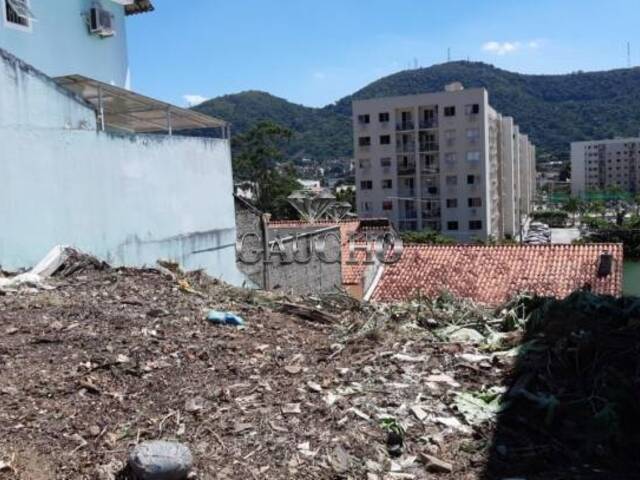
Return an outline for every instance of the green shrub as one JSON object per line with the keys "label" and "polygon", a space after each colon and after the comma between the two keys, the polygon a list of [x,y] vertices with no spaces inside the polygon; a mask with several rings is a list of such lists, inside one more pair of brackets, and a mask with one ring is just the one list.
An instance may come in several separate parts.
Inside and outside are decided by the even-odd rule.
{"label": "green shrub", "polygon": [[422,231],[406,231],[401,233],[401,237],[404,243],[425,244],[433,244],[440,245],[455,244],[456,242],[454,239],[443,235],[433,230],[424,230]]}

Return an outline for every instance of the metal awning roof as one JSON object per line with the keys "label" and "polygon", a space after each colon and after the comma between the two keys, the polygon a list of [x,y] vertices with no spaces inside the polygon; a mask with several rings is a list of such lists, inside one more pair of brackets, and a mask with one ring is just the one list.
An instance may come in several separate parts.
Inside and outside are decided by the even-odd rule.
{"label": "metal awning roof", "polygon": [[171,132],[182,130],[191,130],[209,128],[223,128],[227,126],[227,122],[201,113],[179,107],[135,93],[130,91],[79,75],[70,75],[54,79],[58,84],[78,95],[95,107],[98,117],[98,122],[103,129],[110,129],[135,133]]}

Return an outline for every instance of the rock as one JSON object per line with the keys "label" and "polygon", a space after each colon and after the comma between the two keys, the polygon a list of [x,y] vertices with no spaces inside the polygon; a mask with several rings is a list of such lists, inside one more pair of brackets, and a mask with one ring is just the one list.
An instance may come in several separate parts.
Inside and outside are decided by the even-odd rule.
{"label": "rock", "polygon": [[138,480],[182,480],[186,479],[193,464],[193,459],[190,450],[186,445],[176,442],[158,440],[141,443],[130,452],[128,462],[129,467]]}
{"label": "rock", "polygon": [[470,343],[481,343],[486,339],[483,335],[476,330],[469,328],[462,328],[448,334],[449,340],[453,342]]}
{"label": "rock", "polygon": [[386,439],[387,450],[390,456],[396,458],[402,455],[404,443],[402,435],[397,432],[393,431],[389,431],[387,434],[387,441]]}
{"label": "rock", "polygon": [[414,414],[419,421],[423,421],[428,415],[420,406],[416,405],[410,407],[411,412]]}
{"label": "rock", "polygon": [[88,429],[90,436],[95,437],[99,436],[101,432],[101,428],[97,425],[93,425]]}
{"label": "rock", "polygon": [[285,415],[298,414],[302,413],[301,408],[299,403],[287,403],[289,404],[285,404],[282,408],[282,413]]}
{"label": "rock", "polygon": [[315,392],[317,393],[321,393],[322,391],[322,387],[318,384],[314,382],[310,381],[308,383],[307,381],[307,386],[310,390]]}
{"label": "rock", "polygon": [[421,461],[425,464],[426,469],[430,472],[435,473],[449,473],[453,471],[453,465],[438,458],[434,456],[425,453],[421,453],[420,456]]}
{"label": "rock", "polygon": [[188,399],[185,403],[185,411],[191,413],[195,413],[205,409],[205,399],[201,397],[195,397]]}
{"label": "rock", "polygon": [[340,473],[346,473],[349,469],[350,458],[348,453],[340,446],[336,446],[329,457],[329,461],[333,468],[335,472]]}
{"label": "rock", "polygon": [[426,361],[428,358],[424,356],[413,357],[409,355],[399,353],[394,355],[393,354],[393,358],[401,362],[414,363],[418,363]]}
{"label": "rock", "polygon": [[462,386],[457,382],[450,376],[445,374],[439,374],[437,375],[431,375],[426,378],[426,382],[443,383],[455,388]]}

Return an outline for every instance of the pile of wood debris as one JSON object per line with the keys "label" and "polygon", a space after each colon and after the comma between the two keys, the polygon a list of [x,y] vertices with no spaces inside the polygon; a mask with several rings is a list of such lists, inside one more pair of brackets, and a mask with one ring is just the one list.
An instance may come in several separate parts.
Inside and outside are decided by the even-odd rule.
{"label": "pile of wood debris", "polygon": [[[279,478],[332,479],[460,479],[489,478],[496,425],[506,405],[506,386],[519,353],[525,311],[514,305],[499,312],[488,312],[469,303],[443,299],[390,307],[362,304],[340,293],[316,298],[285,298],[231,287],[199,273],[183,274],[169,265],[151,269],[113,269],[85,258],[72,258],[47,281],[48,289],[26,287],[0,296],[0,479],[120,479],[128,450],[144,439],[175,439],[190,445],[195,459],[195,479]],[[242,328],[212,324],[205,319],[211,309],[237,314],[246,321]]]}

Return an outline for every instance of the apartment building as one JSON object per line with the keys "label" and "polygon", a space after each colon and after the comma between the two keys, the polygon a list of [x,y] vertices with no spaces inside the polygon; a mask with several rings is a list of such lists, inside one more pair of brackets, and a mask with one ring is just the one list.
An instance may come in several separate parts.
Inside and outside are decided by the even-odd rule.
{"label": "apartment building", "polygon": [[579,196],[591,191],[615,188],[628,192],[635,193],[640,192],[640,138],[620,138],[615,139],[575,142],[571,143],[571,187],[572,195]]}
{"label": "apartment building", "polygon": [[457,82],[446,86],[443,91],[416,95],[359,100],[353,102],[354,147],[356,166],[357,207],[360,218],[388,217],[399,230],[435,230],[463,241],[518,235],[521,216],[529,212],[535,186],[535,150],[526,135],[520,133],[512,118],[504,117],[489,105],[487,90],[480,88],[465,89]]}

